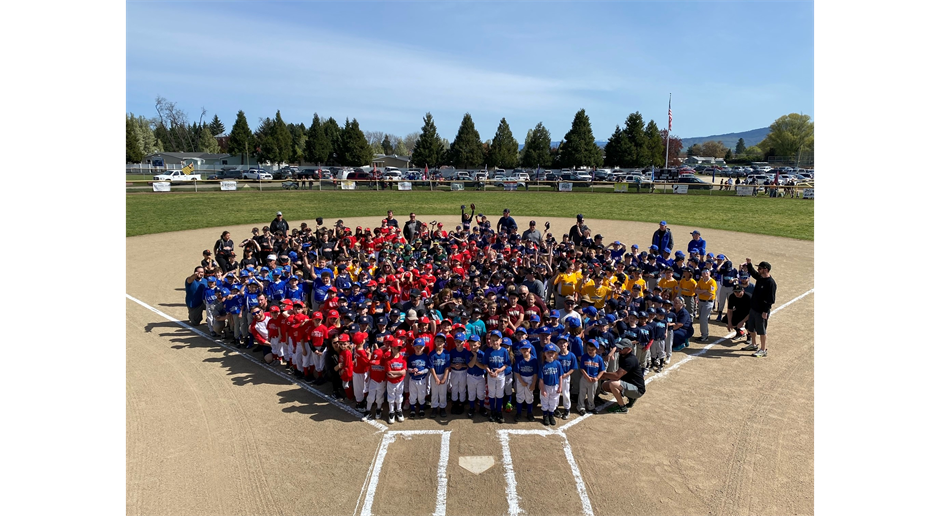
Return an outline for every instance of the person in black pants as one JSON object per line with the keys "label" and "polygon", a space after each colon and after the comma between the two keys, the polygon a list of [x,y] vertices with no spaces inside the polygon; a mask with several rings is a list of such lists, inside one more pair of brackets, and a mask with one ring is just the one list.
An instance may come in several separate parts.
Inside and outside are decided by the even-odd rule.
{"label": "person in black pants", "polygon": [[[766,338],[766,330],[772,306],[775,302],[776,282],[770,275],[771,263],[764,261],[760,262],[756,270],[752,266],[750,258],[746,258],[747,271],[755,280],[755,286],[751,299],[751,306],[748,319],[745,326],[748,331],[751,344],[743,350],[756,350],[753,356],[758,357],[767,357]],[[760,345],[758,350],[757,343],[757,336],[760,336]]]}

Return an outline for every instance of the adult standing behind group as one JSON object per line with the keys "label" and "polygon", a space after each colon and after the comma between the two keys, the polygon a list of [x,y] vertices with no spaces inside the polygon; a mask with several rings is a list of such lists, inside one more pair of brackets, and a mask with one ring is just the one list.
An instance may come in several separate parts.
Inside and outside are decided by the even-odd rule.
{"label": "adult standing behind group", "polygon": [[276,234],[276,233],[280,232],[287,236],[289,229],[289,225],[287,221],[283,218],[282,212],[278,211],[275,218],[271,223],[269,227],[271,232]]}
{"label": "adult standing behind group", "polygon": [[[750,275],[755,278],[755,286],[751,299],[751,306],[748,319],[745,327],[748,331],[751,342],[744,350],[756,350],[753,356],[758,357],[767,357],[766,340],[766,331],[770,313],[772,306],[775,302],[776,288],[776,281],[770,276],[771,264],[765,261],[760,262],[756,270],[752,266],[750,258],[746,258],[747,269]],[[760,339],[760,345],[758,350],[757,341],[758,335]]]}
{"label": "adult standing behind group", "polygon": [[654,232],[651,244],[657,247],[657,250],[664,249],[674,249],[674,242],[671,230],[668,229],[667,222],[664,220],[660,222],[659,229]]}
{"label": "adult standing behind group", "polygon": [[193,326],[201,324],[202,320],[202,313],[205,306],[204,297],[208,282],[205,278],[205,269],[201,266],[197,266],[192,275],[186,278],[184,286],[185,288],[185,302],[188,309],[188,320]]}
{"label": "adult standing behind group", "polygon": [[688,244],[687,252],[693,253],[693,251],[697,251],[699,255],[703,257],[706,256],[706,241],[701,238],[701,234],[698,230],[694,230],[691,232],[692,238]]}

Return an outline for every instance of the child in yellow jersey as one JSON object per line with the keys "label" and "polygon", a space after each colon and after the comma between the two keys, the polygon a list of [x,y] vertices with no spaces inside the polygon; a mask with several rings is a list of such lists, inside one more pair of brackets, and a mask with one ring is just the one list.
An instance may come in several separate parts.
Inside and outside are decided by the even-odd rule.
{"label": "child in yellow jersey", "polygon": [[635,284],[640,286],[640,294],[644,296],[646,289],[646,281],[641,278],[639,269],[635,266],[631,266],[628,270],[629,276],[626,283],[625,288],[632,291]]}
{"label": "child in yellow jersey", "polygon": [[556,308],[563,308],[565,297],[574,294],[582,276],[581,270],[569,269],[561,271],[557,274],[553,283],[556,289]]}
{"label": "child in yellow jersey", "polygon": [[658,283],[658,287],[659,287],[664,291],[671,291],[675,296],[679,291],[678,281],[674,279],[673,275],[671,270],[667,270],[663,276]]}
{"label": "child in yellow jersey", "polygon": [[679,293],[685,302],[686,307],[690,314],[694,319],[694,312],[696,311],[697,303],[695,297],[695,290],[697,286],[697,282],[692,277],[692,272],[687,268],[683,269],[682,277],[678,282]]}

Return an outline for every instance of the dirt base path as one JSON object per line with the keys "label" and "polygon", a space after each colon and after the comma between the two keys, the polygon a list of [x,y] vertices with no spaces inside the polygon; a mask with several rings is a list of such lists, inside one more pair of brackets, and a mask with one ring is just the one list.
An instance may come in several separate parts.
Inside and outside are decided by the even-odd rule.
{"label": "dirt base path", "polygon": [[[670,371],[649,381],[647,394],[625,415],[606,414],[560,421],[551,436],[532,433],[546,430],[539,420],[516,422],[510,414],[504,426],[453,415],[446,420],[412,419],[383,428],[369,425],[270,370],[157,314],[185,321],[183,281],[224,228],[231,231],[236,242],[250,234],[249,225],[127,238],[127,295],[126,312],[127,514],[516,514],[582,514],[585,500],[592,514],[812,514],[813,506],[814,295],[810,293],[771,316],[768,359],[757,359],[740,350],[741,343],[720,342],[703,353],[699,342],[674,355]],[[708,250],[727,254],[738,264],[746,257],[771,262],[778,285],[777,308],[813,289],[814,243],[707,229]],[[647,246],[656,225],[588,220],[588,225],[608,243],[615,240]],[[461,457],[483,457],[494,465],[478,473],[460,466]],[[672,227],[678,247],[684,250],[692,228]],[[556,238],[567,231],[573,220],[550,219]],[[380,217],[344,220],[347,226],[374,226]],[[425,222],[437,218],[448,228],[458,224],[458,217],[420,216]],[[499,430],[530,432],[505,436],[508,447],[500,440]],[[712,338],[726,335],[723,326],[711,325]],[[529,217],[514,216],[521,227],[527,226]],[[443,432],[448,432],[449,445],[442,450]],[[433,433],[391,434],[397,431],[429,431]],[[571,463],[563,450],[569,442]],[[507,456],[514,472],[507,476]],[[446,491],[436,488],[443,477]]]}

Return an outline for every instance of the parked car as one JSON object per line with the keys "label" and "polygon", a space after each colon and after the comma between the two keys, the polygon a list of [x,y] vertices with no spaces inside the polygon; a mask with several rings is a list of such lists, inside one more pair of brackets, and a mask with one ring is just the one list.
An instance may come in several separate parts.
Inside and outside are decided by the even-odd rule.
{"label": "parked car", "polygon": [[680,176],[675,182],[675,183],[688,185],[688,189],[698,189],[711,190],[714,184],[706,182],[701,179],[697,177],[691,176]]}
{"label": "parked car", "polygon": [[345,174],[344,180],[354,180],[358,181],[373,180],[374,178],[372,172],[367,172],[360,170],[355,170]]}
{"label": "parked car", "polygon": [[506,179],[511,181],[524,182],[530,181],[529,173],[523,172],[514,172]]}
{"label": "parked car", "polygon": [[470,181],[471,179],[470,173],[467,171],[459,171],[454,176],[455,180],[462,181]]}
{"label": "parked car", "polygon": [[597,169],[594,174],[594,179],[597,181],[610,181],[611,179],[612,171],[609,169]]}
{"label": "parked car", "polygon": [[496,186],[502,186],[503,182],[506,178],[504,172],[500,172],[498,173],[494,173],[493,178],[493,184]]}
{"label": "parked car", "polygon": [[381,176],[382,181],[398,181],[402,180],[402,173],[397,169],[391,170],[387,169]]}
{"label": "parked car", "polygon": [[272,174],[262,169],[252,168],[242,173],[242,179],[251,180],[269,180],[273,179]]}
{"label": "parked car", "polygon": [[183,182],[196,181],[202,178],[199,175],[195,174],[188,175],[179,170],[172,171],[169,171],[163,174],[159,174],[152,177],[154,181],[172,182]]}
{"label": "parked car", "polygon": [[243,179],[243,172],[239,170],[235,169],[229,170],[222,170],[219,174],[213,175],[208,177],[209,180],[224,180],[237,179],[235,180]]}

